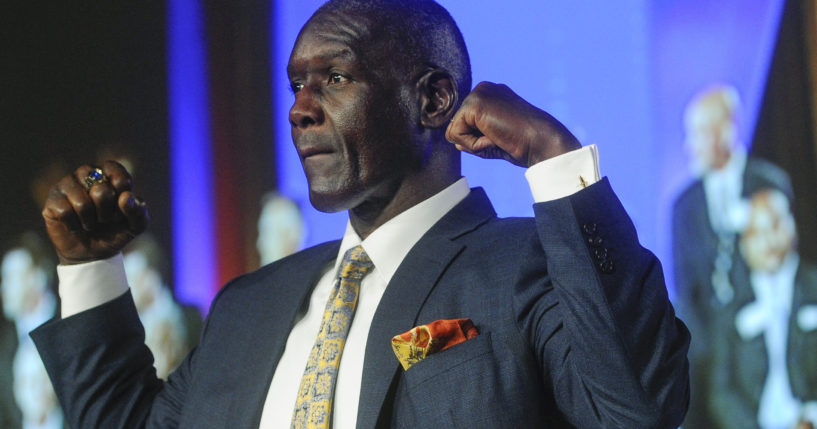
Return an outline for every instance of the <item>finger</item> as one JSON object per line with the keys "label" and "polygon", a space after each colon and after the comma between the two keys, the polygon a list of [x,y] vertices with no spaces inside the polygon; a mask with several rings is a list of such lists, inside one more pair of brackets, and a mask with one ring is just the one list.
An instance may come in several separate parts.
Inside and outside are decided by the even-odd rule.
{"label": "finger", "polygon": [[481,132],[476,127],[472,114],[468,112],[467,106],[463,106],[455,115],[446,130],[445,138],[450,142],[464,147],[470,149],[479,138],[483,136]]}
{"label": "finger", "polygon": [[488,139],[486,138],[479,138],[467,152],[479,157],[487,159],[503,159],[506,157],[504,151]]}
{"label": "finger", "polygon": [[57,188],[67,199],[76,214],[83,229],[90,231],[97,225],[97,219],[95,205],[89,195],[85,186],[81,181],[87,176],[87,171],[91,171],[92,167],[84,166],[76,170],[74,174],[65,177],[57,184]]}
{"label": "finger", "polygon": [[[109,223],[117,221],[117,193],[130,188],[131,184],[131,180],[130,176],[124,168],[116,162],[108,161],[101,168],[104,179],[101,181],[94,181],[88,190],[88,193],[95,206],[97,219],[98,223]],[[87,188],[87,176],[97,168],[87,165],[79,168],[76,173],[77,179],[80,183],[84,183]]]}
{"label": "finger", "polygon": [[51,189],[46,200],[42,214],[49,232],[63,233],[69,231],[78,231],[82,229],[80,221],[72,205],[64,194],[56,187]]}
{"label": "finger", "polygon": [[137,235],[143,232],[147,229],[150,220],[146,202],[128,190],[119,195],[118,204],[121,211],[127,220],[128,228],[133,235]]}
{"label": "finger", "polygon": [[106,161],[102,167],[103,172],[107,178],[112,187],[115,189],[116,193],[120,193],[132,190],[132,177],[128,171],[120,164],[114,161]]}
{"label": "finger", "polygon": [[491,139],[486,136],[481,136],[475,140],[470,147],[470,151],[475,154],[483,152],[488,152],[494,149],[500,149]]}
{"label": "finger", "polygon": [[489,159],[506,159],[510,160],[510,158],[505,151],[500,148],[496,146],[490,146],[476,152],[473,152],[473,154],[482,158]]}
{"label": "finger", "polygon": [[97,220],[100,223],[109,223],[114,221],[114,216],[117,210],[117,202],[116,193],[113,187],[108,182],[101,182],[95,184],[88,190],[88,194],[94,204],[96,212]]}
{"label": "finger", "polygon": [[493,141],[486,136],[475,137],[467,146],[459,143],[453,143],[458,150],[486,158],[493,158],[495,157],[490,155],[502,150],[493,142]]}

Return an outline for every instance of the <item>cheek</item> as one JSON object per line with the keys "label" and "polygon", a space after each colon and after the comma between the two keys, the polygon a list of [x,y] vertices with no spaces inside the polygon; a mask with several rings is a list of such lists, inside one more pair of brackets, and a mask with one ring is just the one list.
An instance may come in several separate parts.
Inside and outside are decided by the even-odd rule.
{"label": "cheek", "polygon": [[343,147],[343,149],[349,152],[357,152],[367,139],[367,134],[371,129],[373,123],[370,111],[370,104],[362,97],[356,97],[335,106],[335,113],[331,115],[334,128]]}

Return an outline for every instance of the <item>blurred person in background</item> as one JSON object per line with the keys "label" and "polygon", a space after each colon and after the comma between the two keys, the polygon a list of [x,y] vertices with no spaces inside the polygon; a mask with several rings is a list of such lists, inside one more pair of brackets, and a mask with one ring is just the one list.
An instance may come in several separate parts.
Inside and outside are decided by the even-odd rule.
{"label": "blurred person in background", "polygon": [[55,429],[63,427],[63,416],[49,378],[37,351],[28,333],[36,327],[53,317],[57,308],[57,299],[51,287],[52,275],[55,263],[46,256],[45,248],[37,237],[32,233],[25,233],[18,244],[3,255],[1,266],[2,280],[0,284],[4,315],[14,323],[17,339],[17,345],[12,364],[13,392],[16,404],[22,413],[22,428],[27,429]]}
{"label": "blurred person in background", "polygon": [[125,272],[139,317],[145,328],[146,344],[153,354],[157,376],[164,379],[179,365],[185,356],[196,343],[201,324],[200,316],[194,308],[194,315],[186,314],[190,311],[175,301],[171,290],[164,282],[161,275],[164,270],[164,253],[150,234],[143,234],[128,245],[123,255]]}
{"label": "blurred person in background", "polygon": [[711,427],[710,418],[706,412],[709,402],[707,387],[710,383],[710,370],[713,342],[718,342],[710,333],[717,314],[731,306],[739,288],[748,288],[745,264],[736,250],[737,235],[745,226],[749,213],[747,196],[761,189],[775,188],[791,196],[791,186],[787,173],[767,161],[747,156],[745,144],[739,133],[741,102],[737,90],[730,85],[717,84],[704,88],[692,97],[684,112],[685,147],[689,154],[694,181],[680,193],[673,208],[672,241],[678,313],[688,325],[693,338],[690,351],[691,403],[685,426],[693,428]]}
{"label": "blurred person in background", "polygon": [[[21,426],[21,414],[19,409],[16,404],[13,391],[13,362],[18,340],[15,325],[0,313],[0,427],[11,429],[19,429]],[[0,305],[2,302],[2,297],[0,297]]]}
{"label": "blurred person in background", "polygon": [[306,230],[303,217],[300,208],[296,202],[289,198],[274,192],[265,195],[261,200],[262,207],[258,222],[258,237],[256,243],[260,258],[260,266],[265,265],[292,254],[302,249],[306,235]]}
{"label": "blurred person in background", "polygon": [[739,240],[739,247],[750,271],[748,293],[736,297],[737,311],[723,312],[724,323],[717,324],[719,337],[714,353],[712,400],[711,408],[718,421],[718,428],[757,428],[770,429],[813,428],[817,421],[817,267],[801,260],[797,250],[797,232],[787,196],[778,190],[768,189],[754,194],[751,199],[748,223]]}

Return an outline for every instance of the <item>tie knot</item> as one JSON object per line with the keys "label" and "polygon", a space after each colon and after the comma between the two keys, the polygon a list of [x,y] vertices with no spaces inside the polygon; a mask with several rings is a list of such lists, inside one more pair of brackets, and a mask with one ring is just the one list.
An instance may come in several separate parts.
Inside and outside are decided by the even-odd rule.
{"label": "tie knot", "polygon": [[347,279],[353,279],[360,280],[373,269],[374,266],[371,260],[361,245],[355,247],[348,250],[345,254],[340,269],[339,277]]}

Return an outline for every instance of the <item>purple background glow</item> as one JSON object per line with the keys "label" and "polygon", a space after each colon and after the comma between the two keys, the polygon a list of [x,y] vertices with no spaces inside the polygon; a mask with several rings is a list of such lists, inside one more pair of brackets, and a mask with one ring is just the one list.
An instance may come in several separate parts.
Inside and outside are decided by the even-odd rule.
{"label": "purple background glow", "polygon": [[[637,226],[643,244],[657,253],[670,273],[669,218],[673,198],[690,177],[682,144],[681,119],[684,105],[695,91],[715,81],[733,83],[744,97],[746,115],[742,132],[748,142],[761,99],[783,3],[782,0],[682,0],[605,2],[541,1],[468,2],[441,0],[462,28],[471,55],[475,82],[486,80],[506,83],[524,98],[562,120],[584,144],[599,145],[602,173],[609,178]],[[169,7],[171,127],[174,198],[174,219],[195,219],[199,224],[174,222],[175,262],[180,299],[196,302],[208,301],[214,281],[213,240],[195,232],[212,229],[212,218],[200,215],[213,201],[207,177],[211,177],[206,102],[206,61],[202,50],[198,3],[194,0],[170,0]],[[305,178],[291,142],[287,113],[292,101],[284,68],[298,31],[322,1],[316,0],[282,0],[275,2],[271,18],[273,107],[279,190],[302,204],[309,229],[307,246],[342,236],[347,215],[318,213],[309,205]],[[530,216],[532,199],[521,170],[503,162],[464,157],[464,174],[472,185],[485,187],[500,216]],[[175,191],[183,185],[189,188],[184,193]],[[189,192],[192,184],[198,184],[197,192]]]}

